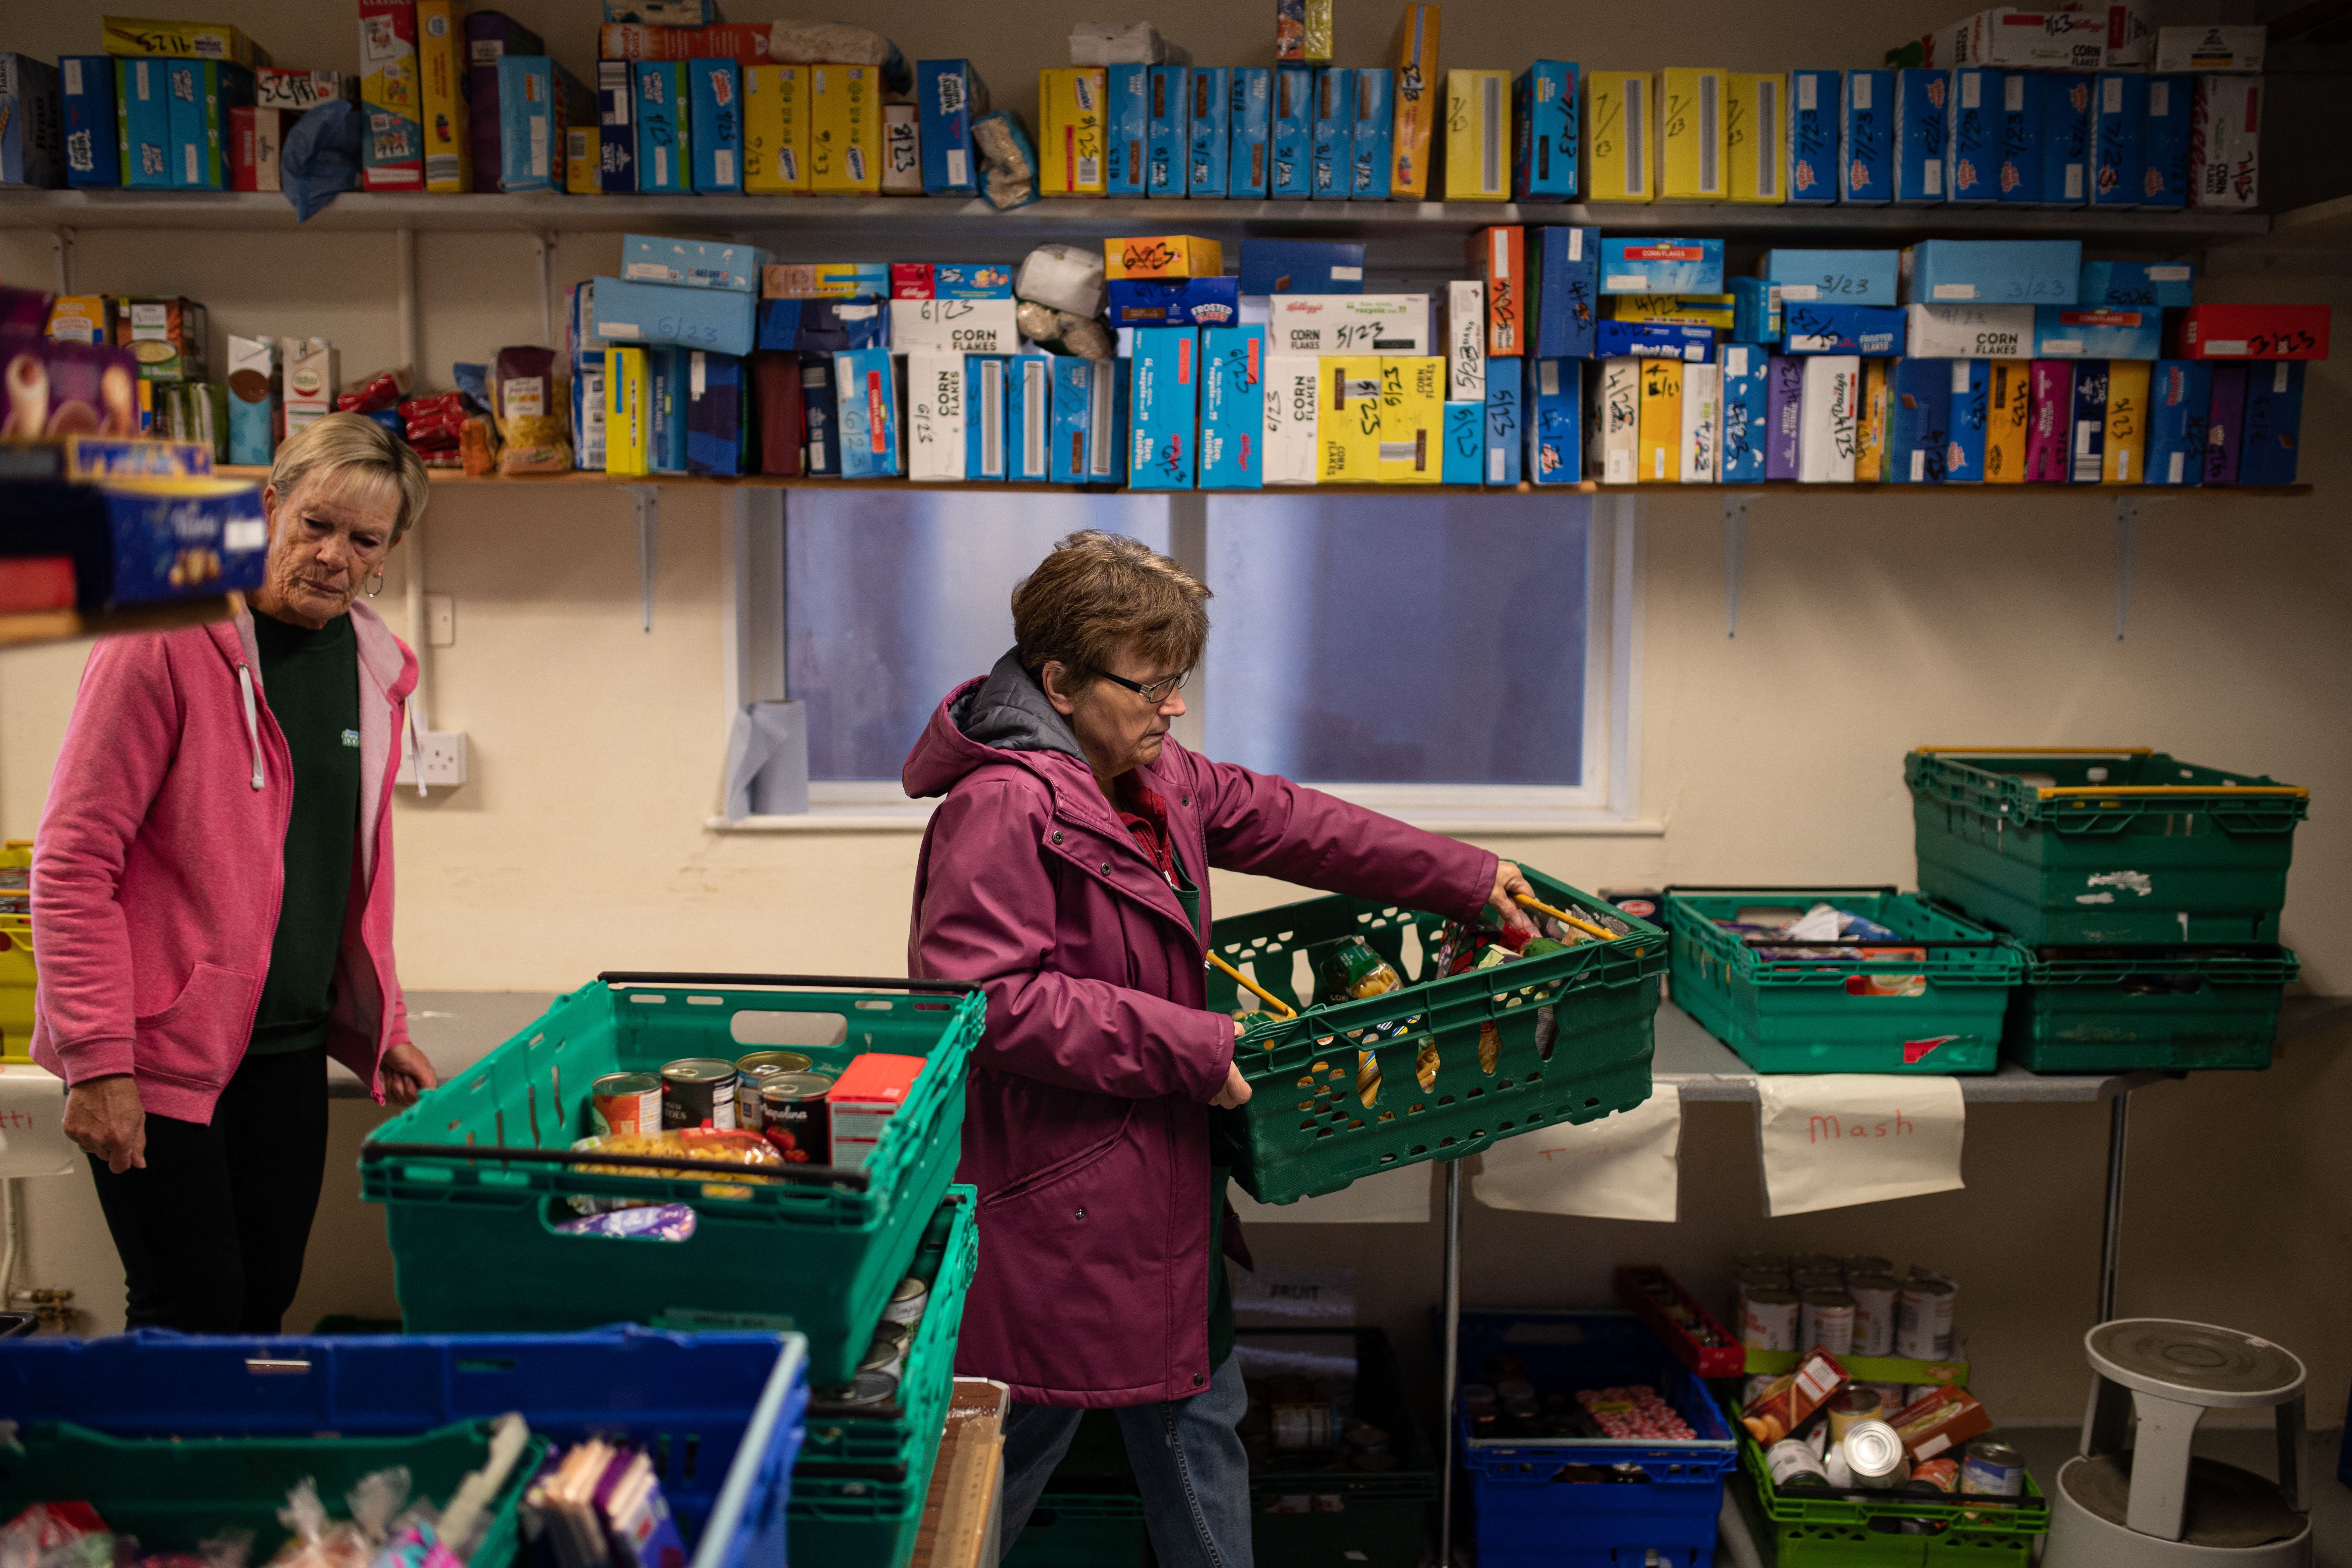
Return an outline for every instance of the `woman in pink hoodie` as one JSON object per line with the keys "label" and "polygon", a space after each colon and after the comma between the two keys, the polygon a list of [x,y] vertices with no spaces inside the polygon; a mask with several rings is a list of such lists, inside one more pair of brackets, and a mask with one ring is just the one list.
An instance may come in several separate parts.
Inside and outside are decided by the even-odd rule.
{"label": "woman in pink hoodie", "polygon": [[33,1057],[68,1083],[64,1131],[89,1153],[101,1205],[126,1272],[129,1323],[197,1332],[276,1333],[295,1295],[325,1167],[328,1056],[352,1069],[377,1100],[408,1104],[436,1078],[409,1037],[394,960],[390,802],[405,700],[416,683],[416,660],[358,596],[426,504],[427,474],[407,444],[363,416],[335,414],[297,433],[281,447],[262,500],[270,529],[264,580],[232,622],[100,640],[89,657],[37,834],[31,888],[39,964]]}

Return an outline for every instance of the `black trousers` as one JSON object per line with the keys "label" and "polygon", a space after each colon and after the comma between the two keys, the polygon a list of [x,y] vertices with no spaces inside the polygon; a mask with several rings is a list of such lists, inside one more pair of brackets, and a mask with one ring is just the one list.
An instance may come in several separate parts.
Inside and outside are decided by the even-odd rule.
{"label": "black trousers", "polygon": [[299,1288],[306,1248],[322,1184],[328,1128],[326,1052],[319,1047],[283,1055],[247,1056],[218,1099],[210,1125],[154,1115],[145,1117],[147,1166],[113,1174],[101,1159],[91,1158],[100,1204],[126,1274],[129,1327],[158,1327],[195,1333],[277,1333]]}

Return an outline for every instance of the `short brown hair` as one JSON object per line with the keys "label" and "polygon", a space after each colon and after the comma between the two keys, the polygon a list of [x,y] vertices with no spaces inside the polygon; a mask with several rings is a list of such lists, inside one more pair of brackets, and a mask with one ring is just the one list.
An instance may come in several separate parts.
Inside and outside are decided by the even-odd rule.
{"label": "short brown hair", "polygon": [[1024,670],[1039,681],[1047,661],[1058,661],[1071,673],[1062,689],[1074,691],[1090,683],[1129,643],[1161,669],[1188,670],[1199,661],[1210,626],[1204,605],[1212,591],[1182,566],[1132,538],[1087,529],[1066,536],[1013,593],[1012,605],[1017,647]]}

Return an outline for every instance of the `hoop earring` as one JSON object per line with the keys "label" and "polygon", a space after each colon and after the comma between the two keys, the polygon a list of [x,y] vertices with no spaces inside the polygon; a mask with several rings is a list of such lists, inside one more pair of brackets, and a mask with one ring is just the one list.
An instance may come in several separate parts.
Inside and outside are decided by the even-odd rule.
{"label": "hoop earring", "polygon": [[379,596],[384,585],[384,573],[381,568],[373,578],[373,586],[366,590],[366,596],[372,600]]}

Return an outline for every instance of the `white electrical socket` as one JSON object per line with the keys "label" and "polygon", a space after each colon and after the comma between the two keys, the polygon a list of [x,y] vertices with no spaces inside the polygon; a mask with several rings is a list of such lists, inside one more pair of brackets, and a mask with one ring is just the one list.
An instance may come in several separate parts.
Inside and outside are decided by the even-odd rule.
{"label": "white electrical socket", "polygon": [[463,731],[425,731],[418,733],[414,764],[405,757],[394,782],[401,785],[415,786],[422,773],[422,783],[427,787],[457,787],[466,783],[467,752],[467,737]]}

